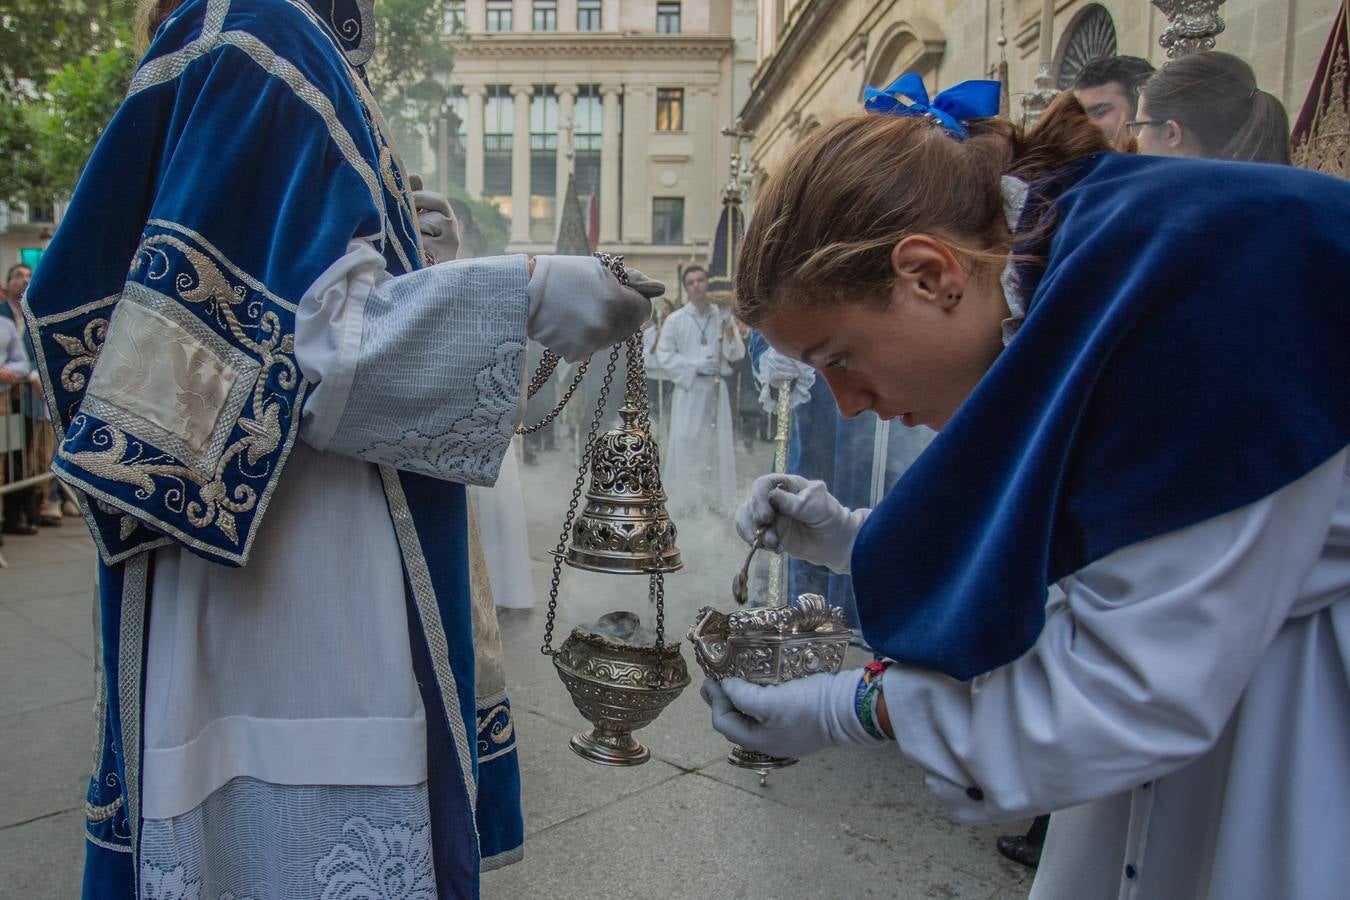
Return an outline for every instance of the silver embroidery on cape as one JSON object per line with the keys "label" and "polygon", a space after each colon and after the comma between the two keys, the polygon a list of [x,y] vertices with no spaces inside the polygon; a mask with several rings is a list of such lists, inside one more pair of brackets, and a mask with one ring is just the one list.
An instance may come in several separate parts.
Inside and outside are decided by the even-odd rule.
{"label": "silver embroidery on cape", "polygon": [[[430,660],[447,715],[447,724],[453,736],[464,788],[472,810],[477,809],[477,789],[468,735],[458,698],[457,680],[449,664],[450,650],[439,611],[426,557],[397,471],[387,466],[379,466],[396,534],[405,563],[422,632],[425,637]],[[475,821],[473,834],[478,841],[477,828]]]}
{"label": "silver embroidery on cape", "polygon": [[125,777],[124,790],[130,833],[131,850],[134,856],[138,848],[140,800],[140,769],[142,742],[141,721],[142,679],[146,625],[147,582],[149,558],[147,553],[129,561],[124,570],[118,653],[119,667],[117,678],[122,753]]}

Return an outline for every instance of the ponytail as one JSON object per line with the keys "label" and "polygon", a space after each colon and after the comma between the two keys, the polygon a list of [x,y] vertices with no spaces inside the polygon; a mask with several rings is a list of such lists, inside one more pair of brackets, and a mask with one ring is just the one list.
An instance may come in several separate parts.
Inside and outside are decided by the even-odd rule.
{"label": "ponytail", "polygon": [[1287,114],[1281,102],[1272,95],[1262,90],[1256,90],[1251,99],[1251,110],[1246,120],[1220,152],[1220,157],[1226,159],[1291,165],[1289,131]]}

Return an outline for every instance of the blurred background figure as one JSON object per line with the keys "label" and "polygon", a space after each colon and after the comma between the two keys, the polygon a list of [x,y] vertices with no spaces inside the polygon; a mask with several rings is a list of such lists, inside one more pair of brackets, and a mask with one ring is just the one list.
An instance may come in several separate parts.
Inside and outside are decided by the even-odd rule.
{"label": "blurred background figure", "polygon": [[663,479],[673,509],[729,512],[737,502],[732,419],[728,380],[733,373],[732,364],[744,357],[746,349],[730,313],[710,303],[707,294],[707,273],[700,265],[684,269],[683,284],[687,297],[686,305],[672,313],[664,325],[656,347],[657,363],[673,384],[668,445],[666,452]]}
{"label": "blurred background figure", "polygon": [[1280,164],[1290,164],[1289,127],[1287,111],[1278,99],[1258,87],[1250,65],[1236,56],[1222,51],[1199,52],[1168,63],[1142,83],[1135,121],[1128,122],[1128,128],[1136,137],[1140,153],[1163,156],[1183,156]]}
{"label": "blurred background figure", "polygon": [[1126,123],[1136,118],[1140,83],[1155,71],[1153,65],[1141,58],[1132,56],[1111,56],[1092,60],[1084,65],[1074,81],[1073,92],[1092,120],[1115,145],[1122,146],[1128,137]]}

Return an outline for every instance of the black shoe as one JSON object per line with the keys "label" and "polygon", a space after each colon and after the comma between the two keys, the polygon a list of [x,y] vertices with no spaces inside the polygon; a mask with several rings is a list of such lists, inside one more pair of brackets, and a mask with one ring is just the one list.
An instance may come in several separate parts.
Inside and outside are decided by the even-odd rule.
{"label": "black shoe", "polygon": [[1001,855],[1010,860],[1033,869],[1037,868],[1042,852],[1042,847],[1031,844],[1023,834],[997,837],[996,848]]}
{"label": "black shoe", "polygon": [[25,521],[11,520],[13,521],[6,521],[0,529],[4,533],[18,535],[33,535],[38,533],[38,528]]}

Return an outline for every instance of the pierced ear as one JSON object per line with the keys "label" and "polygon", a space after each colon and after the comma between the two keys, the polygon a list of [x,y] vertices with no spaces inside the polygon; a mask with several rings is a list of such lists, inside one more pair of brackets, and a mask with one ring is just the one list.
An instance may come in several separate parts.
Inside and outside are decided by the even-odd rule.
{"label": "pierced ear", "polygon": [[912,235],[900,241],[892,248],[891,264],[897,287],[904,293],[938,305],[944,309],[952,309],[961,300],[966,282],[966,275],[953,253],[945,244],[928,235]]}

